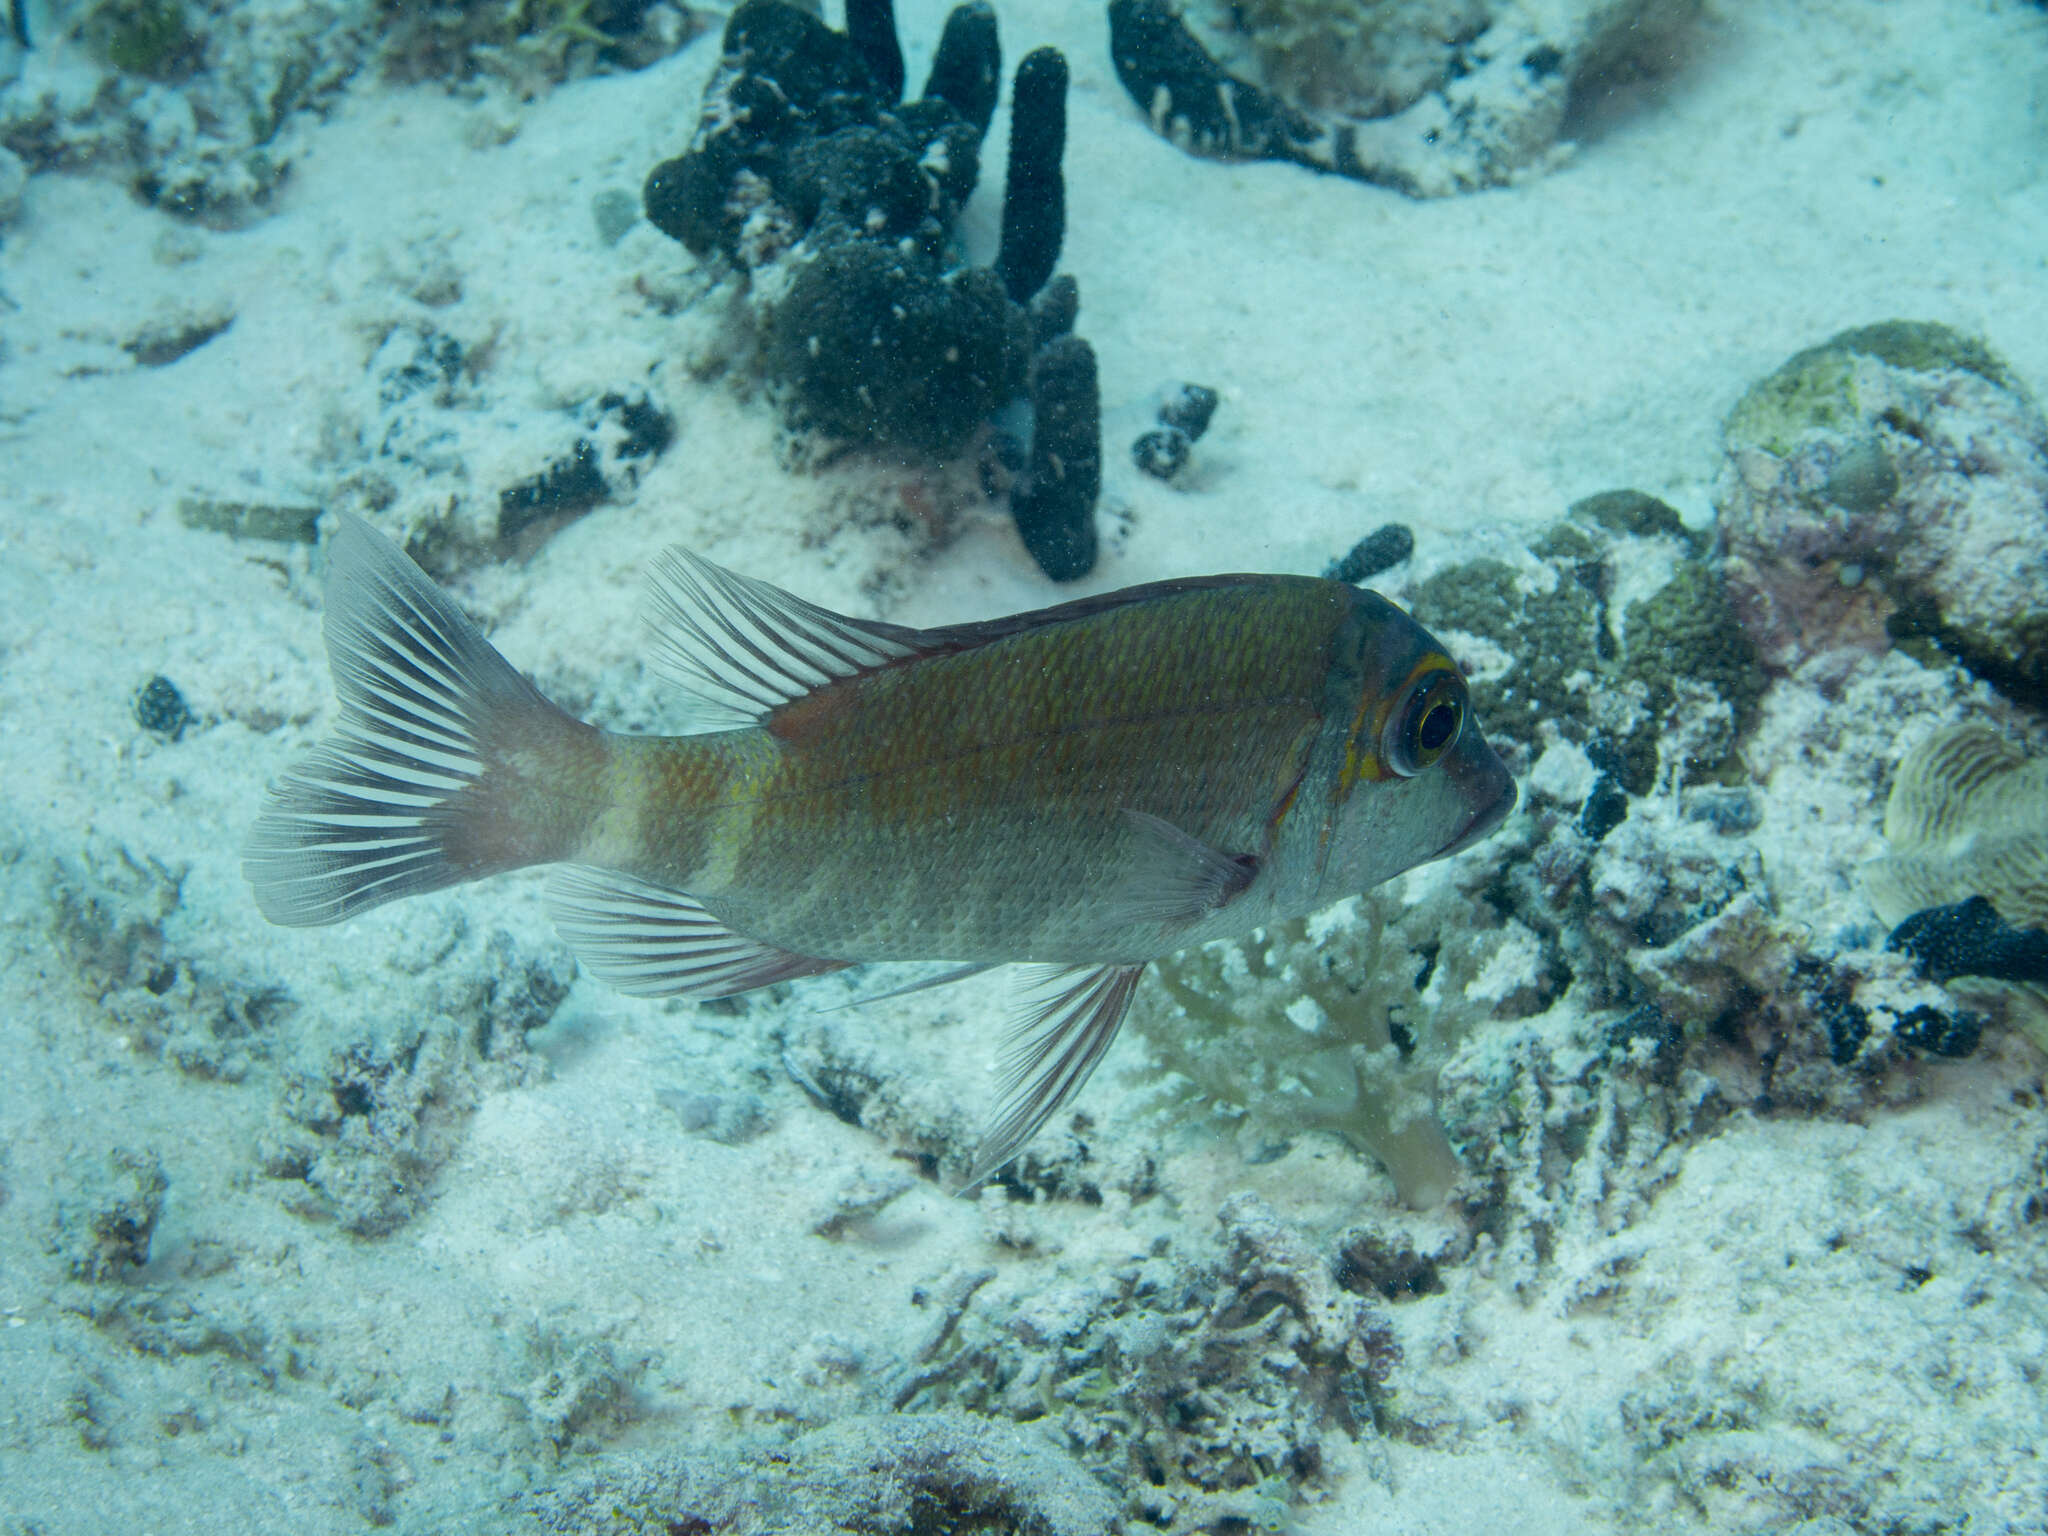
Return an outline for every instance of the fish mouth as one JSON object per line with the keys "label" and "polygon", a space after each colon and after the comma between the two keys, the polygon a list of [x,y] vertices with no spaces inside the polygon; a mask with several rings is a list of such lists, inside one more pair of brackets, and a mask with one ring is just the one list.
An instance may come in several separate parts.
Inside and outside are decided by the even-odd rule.
{"label": "fish mouth", "polygon": [[1475,808],[1460,830],[1438,850],[1437,857],[1448,857],[1463,851],[1492,834],[1506,819],[1518,802],[1518,790],[1498,754],[1482,739],[1474,752],[1458,752],[1451,766],[1451,779],[1467,802]]}

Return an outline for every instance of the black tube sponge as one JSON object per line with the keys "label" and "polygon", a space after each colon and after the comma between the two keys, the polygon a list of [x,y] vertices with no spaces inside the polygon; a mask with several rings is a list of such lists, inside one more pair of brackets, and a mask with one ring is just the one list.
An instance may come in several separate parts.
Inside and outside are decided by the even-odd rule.
{"label": "black tube sponge", "polygon": [[1096,359],[1087,341],[1071,335],[1056,339],[1041,350],[1035,360],[1032,383],[1034,424],[1030,466],[1027,479],[1012,492],[1011,505],[1023,542],[1045,573],[1055,581],[1071,581],[1089,573],[1096,562],[1098,544],[1093,512],[1100,488],[1100,409]]}
{"label": "black tube sponge", "polygon": [[970,0],[949,12],[925,87],[925,96],[945,101],[981,134],[985,134],[993,117],[999,91],[1001,56],[997,19],[989,0]]}
{"label": "black tube sponge", "polygon": [[1036,48],[1020,63],[1013,88],[1010,144],[1001,236],[996,268],[1013,300],[1025,303],[1048,281],[1058,260],[1064,233],[1064,183],[1061,168],[1065,136],[1065,103],[1068,79],[1067,63],[1057,49]]}
{"label": "black tube sponge", "polygon": [[866,66],[880,98],[887,104],[900,101],[905,79],[905,67],[896,29],[892,0],[846,0],[846,24],[848,38]]}
{"label": "black tube sponge", "polygon": [[895,245],[852,239],[825,245],[813,259],[801,265],[772,316],[769,349],[773,372],[790,386],[812,424],[835,436],[862,443],[899,442],[937,459],[956,454],[991,413],[1023,391],[1029,356],[1029,325],[1024,311],[1008,302],[990,270],[969,267],[942,279]]}

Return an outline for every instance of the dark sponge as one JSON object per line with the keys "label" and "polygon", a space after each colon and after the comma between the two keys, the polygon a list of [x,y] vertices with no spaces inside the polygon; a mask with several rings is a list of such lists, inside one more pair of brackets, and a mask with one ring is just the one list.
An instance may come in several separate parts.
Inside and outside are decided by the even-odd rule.
{"label": "dark sponge", "polygon": [[973,126],[978,136],[987,133],[998,98],[1001,58],[997,19],[989,0],[974,0],[955,7],[948,15],[925,87],[925,97],[944,101]]}
{"label": "dark sponge", "polygon": [[941,279],[896,247],[851,240],[829,246],[801,268],[774,314],[769,350],[774,372],[792,386],[804,409],[825,432],[859,442],[898,442],[940,459],[958,452],[993,411],[1023,391],[1027,376],[1029,329],[1025,313],[1009,302],[999,279],[989,269],[965,268]]}
{"label": "dark sponge", "polygon": [[1890,933],[1886,948],[1911,954],[1924,974],[1938,983],[1958,976],[1978,976],[2014,982],[2048,983],[2048,931],[2009,926],[1986,897],[1972,896],[1958,903],[1926,909],[1908,916]]}

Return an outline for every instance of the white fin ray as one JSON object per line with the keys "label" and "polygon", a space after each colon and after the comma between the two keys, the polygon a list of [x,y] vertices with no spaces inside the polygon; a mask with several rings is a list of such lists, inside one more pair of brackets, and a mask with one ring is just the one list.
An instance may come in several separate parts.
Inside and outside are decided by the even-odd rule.
{"label": "white fin ray", "polygon": [[878,992],[865,994],[839,1003],[827,1005],[816,1010],[821,1013],[856,1008],[953,984],[994,969],[1004,962],[979,962],[950,968],[938,974]]}
{"label": "white fin ray", "polygon": [[824,685],[919,653],[919,632],[898,626],[847,617],[807,602],[768,583],[735,573],[677,546],[657,557],[650,574],[646,617],[654,636],[653,658],[659,670],[690,697],[695,707],[689,724],[698,732],[754,725],[766,715]]}
{"label": "white fin ray", "polygon": [[475,864],[455,851],[475,843],[472,826],[491,806],[488,777],[494,752],[504,742],[542,743],[574,725],[539,694],[397,546],[356,515],[337,518],[327,548],[325,639],[340,706],[335,733],[275,783],[244,850],[244,869],[263,913],[272,922],[299,927],[332,923],[387,901],[443,888],[512,865]]}
{"label": "white fin ray", "polygon": [[587,970],[611,986],[630,995],[708,1000],[726,997],[778,982],[840,969],[850,962],[800,955],[738,935],[689,896],[618,873],[581,866],[567,866],[550,878],[545,903],[557,930]]}
{"label": "white fin ray", "polygon": [[997,1114],[985,1132],[961,1194],[970,1193],[1015,1157],[1051,1116],[1079,1092],[1115,1038],[1145,965],[1027,966],[1022,1012],[1010,1029]]}

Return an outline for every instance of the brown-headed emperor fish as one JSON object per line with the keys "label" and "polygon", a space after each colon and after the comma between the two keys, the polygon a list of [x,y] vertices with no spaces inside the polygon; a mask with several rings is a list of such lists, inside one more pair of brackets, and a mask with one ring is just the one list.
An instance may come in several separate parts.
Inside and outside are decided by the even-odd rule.
{"label": "brown-headed emperor fish", "polygon": [[546,700],[394,544],[353,516],[342,518],[329,548],[325,637],[341,711],[335,734],[275,785],[247,848],[246,871],[265,916],[288,925],[328,924],[387,901],[536,864],[562,864],[548,891],[553,920],[588,970],[632,994],[709,999],[869,961],[953,961],[964,973],[1014,961],[1046,967],[1012,1040],[1003,1098],[969,1175],[970,1188],[1004,1164],[1081,1087],[1115,1035],[1145,964],[1175,951],[1311,912],[1481,839],[1505,818],[1516,798],[1510,776],[1471,718],[1464,678],[1437,640],[1384,598],[1331,580],[1233,574],[1144,585],[995,620],[922,630],[842,616],[678,549],[657,561],[650,609],[659,660],[691,698],[690,735],[618,736],[578,721]]}

